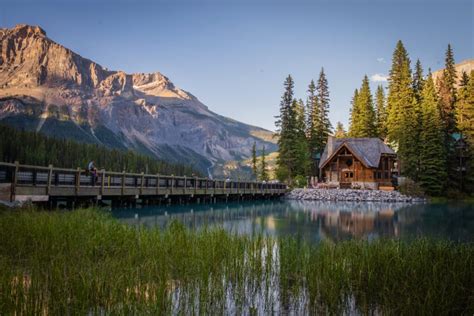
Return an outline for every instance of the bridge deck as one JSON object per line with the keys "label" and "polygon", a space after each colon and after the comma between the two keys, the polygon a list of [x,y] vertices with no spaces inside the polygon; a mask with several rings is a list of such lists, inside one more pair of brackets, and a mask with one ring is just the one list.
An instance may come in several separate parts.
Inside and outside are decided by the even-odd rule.
{"label": "bridge deck", "polygon": [[186,196],[252,195],[283,195],[287,190],[286,184],[243,181],[215,180],[195,177],[154,175],[141,173],[112,172],[104,170],[98,171],[96,178],[84,170],[79,168],[75,170],[71,169],[24,165],[0,162],[0,200],[21,201],[21,200],[46,201],[52,198],[95,197],[99,199],[119,197],[151,198],[155,197]]}

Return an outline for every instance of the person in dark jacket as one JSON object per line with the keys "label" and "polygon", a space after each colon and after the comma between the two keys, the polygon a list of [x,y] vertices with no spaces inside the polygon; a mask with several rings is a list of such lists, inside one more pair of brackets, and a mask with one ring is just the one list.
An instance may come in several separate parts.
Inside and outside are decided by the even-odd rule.
{"label": "person in dark jacket", "polygon": [[92,175],[91,182],[92,180],[92,185],[95,185],[97,182],[98,178],[97,171],[97,167],[96,169],[95,164],[94,160],[93,160],[89,162],[87,169],[88,173]]}

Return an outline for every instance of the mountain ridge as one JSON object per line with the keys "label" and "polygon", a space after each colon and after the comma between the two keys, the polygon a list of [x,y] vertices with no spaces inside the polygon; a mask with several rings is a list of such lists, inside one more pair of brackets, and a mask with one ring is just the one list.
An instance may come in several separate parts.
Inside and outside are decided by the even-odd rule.
{"label": "mountain ridge", "polygon": [[274,152],[277,148],[270,131],[221,116],[211,111],[192,94],[175,86],[168,78],[159,72],[128,74],[122,71],[113,71],[79,55],[49,38],[41,27],[22,24],[10,29],[0,29],[0,121],[17,127],[34,129],[54,136],[71,137],[82,141],[102,143],[110,147],[125,147],[175,162],[193,162],[202,170],[214,169],[228,161],[249,158],[253,142]]}

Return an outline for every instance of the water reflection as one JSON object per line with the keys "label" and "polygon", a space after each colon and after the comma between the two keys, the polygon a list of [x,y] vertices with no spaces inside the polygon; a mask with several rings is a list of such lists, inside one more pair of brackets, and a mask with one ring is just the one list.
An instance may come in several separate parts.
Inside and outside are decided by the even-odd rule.
{"label": "water reflection", "polygon": [[163,228],[172,220],[178,220],[191,228],[218,225],[229,231],[244,234],[263,233],[277,236],[298,235],[308,240],[317,241],[324,239],[335,241],[354,239],[370,239],[383,237],[398,238],[409,238],[424,236],[449,239],[459,241],[474,241],[474,209],[472,204],[453,203],[449,204],[417,204],[361,202],[297,201],[268,201],[266,202],[252,202],[221,204],[149,207],[138,209],[119,209],[113,211],[113,215],[128,224]]}

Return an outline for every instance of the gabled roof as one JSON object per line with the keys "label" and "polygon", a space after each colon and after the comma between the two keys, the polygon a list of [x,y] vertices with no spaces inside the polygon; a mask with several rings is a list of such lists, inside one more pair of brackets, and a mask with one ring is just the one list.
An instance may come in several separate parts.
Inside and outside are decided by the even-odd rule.
{"label": "gabled roof", "polygon": [[342,147],[344,146],[367,167],[372,168],[377,168],[379,165],[381,154],[388,154],[395,155],[396,153],[379,138],[335,138],[330,136],[321,158],[319,165],[319,168],[323,168]]}

